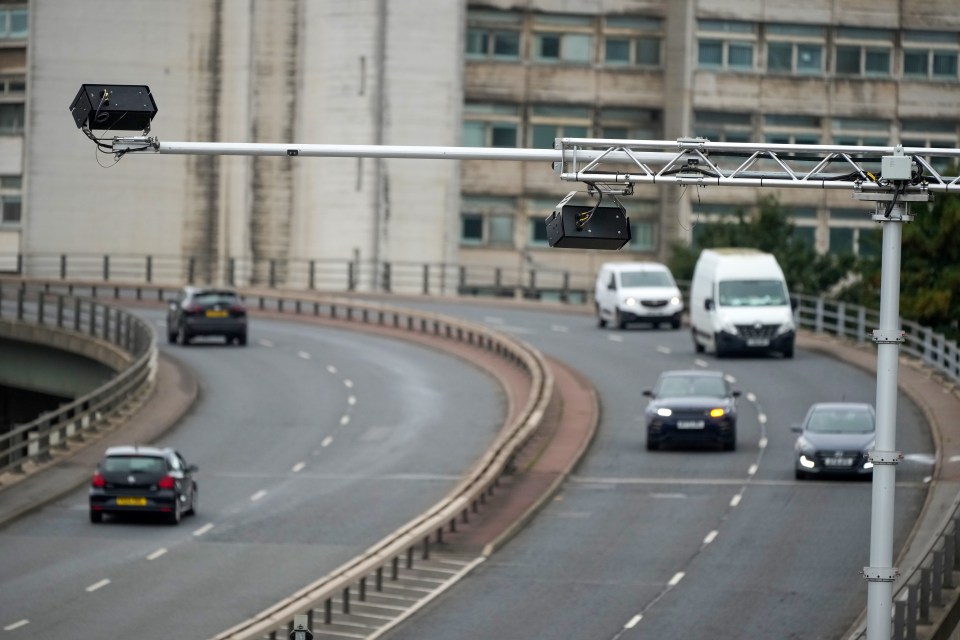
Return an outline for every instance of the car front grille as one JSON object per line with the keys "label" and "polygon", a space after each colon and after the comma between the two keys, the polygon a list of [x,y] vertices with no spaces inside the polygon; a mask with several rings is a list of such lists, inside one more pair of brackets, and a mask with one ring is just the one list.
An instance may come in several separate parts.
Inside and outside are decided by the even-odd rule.
{"label": "car front grille", "polygon": [[774,324],[770,324],[760,325],[755,324],[751,325],[735,325],[740,336],[746,339],[761,338],[771,338],[775,337],[778,325]]}
{"label": "car front grille", "polygon": [[642,306],[650,308],[660,308],[664,307],[668,305],[669,300],[641,300],[640,302]]}

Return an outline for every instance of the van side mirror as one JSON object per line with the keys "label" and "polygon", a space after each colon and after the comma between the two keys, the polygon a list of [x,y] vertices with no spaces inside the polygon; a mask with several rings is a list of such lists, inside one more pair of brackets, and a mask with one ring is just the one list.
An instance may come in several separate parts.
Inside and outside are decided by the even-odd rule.
{"label": "van side mirror", "polygon": [[743,393],[739,390],[733,390],[732,392],[732,396],[736,398],[736,397],[740,397],[742,394]]}
{"label": "van side mirror", "polygon": [[615,281],[611,280],[611,281],[608,285],[608,290],[616,290],[616,285]]}
{"label": "van side mirror", "polygon": [[653,391],[649,389],[647,389],[642,391],[642,395],[650,397],[653,397]]}
{"label": "van side mirror", "polygon": [[713,309],[714,307],[714,300],[711,298],[706,298],[704,301],[704,306],[705,310],[709,311]]}
{"label": "van side mirror", "polygon": [[790,427],[790,431],[796,433],[802,433],[803,429],[800,425],[795,424]]}

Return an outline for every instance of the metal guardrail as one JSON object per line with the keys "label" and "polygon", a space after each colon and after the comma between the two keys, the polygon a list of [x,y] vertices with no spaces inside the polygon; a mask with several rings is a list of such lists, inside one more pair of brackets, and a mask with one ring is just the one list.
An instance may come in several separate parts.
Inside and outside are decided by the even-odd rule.
{"label": "metal guardrail", "polygon": [[24,424],[14,426],[7,432],[0,434],[0,473],[11,472],[20,473],[27,462],[42,463],[50,460],[54,451],[67,449],[70,441],[102,427],[111,421],[136,397],[146,392],[154,383],[157,367],[157,355],[154,329],[131,313],[93,300],[30,289],[19,284],[13,287],[0,281],[0,320],[14,322],[12,326],[28,324],[66,334],[83,341],[111,345],[126,354],[127,363],[107,383],[77,399]]}
{"label": "metal guardrail", "polygon": [[[515,458],[538,429],[553,393],[553,374],[539,351],[506,335],[475,324],[436,314],[347,299],[319,295],[246,289],[241,291],[249,311],[348,321],[390,328],[454,340],[491,353],[521,368],[530,377],[530,392],[515,420],[503,428],[492,445],[447,495],[434,506],[393,532],[352,560],[250,619],[217,635],[214,640],[249,640],[265,637],[276,637],[277,632],[288,627],[296,615],[307,614],[312,625],[315,609],[323,610],[328,623],[333,615],[332,601],[340,595],[348,599],[351,589],[363,594],[372,575],[375,587],[381,583],[387,570],[390,576],[397,576],[401,557],[410,568],[416,554],[428,555],[432,539],[441,542],[445,530],[455,531],[458,522],[466,523],[493,494],[503,474],[512,472]],[[106,296],[115,301],[162,301],[173,298],[179,289],[155,285],[107,285],[101,283],[69,283],[32,279],[29,286],[38,288],[48,296],[82,293],[92,298]]]}

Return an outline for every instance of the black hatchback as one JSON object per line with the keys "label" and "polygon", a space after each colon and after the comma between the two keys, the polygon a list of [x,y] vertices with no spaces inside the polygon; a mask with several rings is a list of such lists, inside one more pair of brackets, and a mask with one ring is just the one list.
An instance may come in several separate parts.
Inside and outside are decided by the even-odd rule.
{"label": "black hatchback", "polygon": [[672,370],[661,374],[653,390],[645,390],[643,394],[651,398],[645,410],[647,433],[646,446],[648,450],[657,450],[664,443],[707,443],[718,444],[725,450],[736,450],[736,398],[740,396],[740,392],[732,389],[723,372],[703,370]]}
{"label": "black hatchback", "polygon": [[197,466],[188,464],[175,449],[134,446],[108,447],[92,478],[89,493],[90,522],[97,523],[102,522],[104,514],[143,513],[160,514],[173,524],[178,524],[182,516],[196,514],[198,495],[198,487],[194,476]]}
{"label": "black hatchback", "polygon": [[167,315],[167,332],[168,342],[187,346],[196,336],[221,336],[242,346],[247,344],[247,312],[239,293],[232,289],[219,287],[207,288],[188,286],[181,290],[176,300],[170,303]]}

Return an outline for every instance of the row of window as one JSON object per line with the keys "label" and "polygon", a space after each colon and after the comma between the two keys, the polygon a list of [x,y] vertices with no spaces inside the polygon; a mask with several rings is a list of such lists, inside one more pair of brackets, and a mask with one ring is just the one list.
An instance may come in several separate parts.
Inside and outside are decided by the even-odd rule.
{"label": "row of window", "polygon": [[[952,81],[959,80],[960,34],[954,32],[904,30],[719,20],[698,20],[696,25],[697,59],[700,68],[781,74],[821,76],[832,72],[835,76],[890,77]],[[473,9],[468,11],[465,50],[467,60],[532,61],[536,63],[599,64],[610,67],[634,67],[661,68],[663,59],[664,22],[661,18],[641,16],[591,16],[556,14],[526,14],[518,12]]]}
{"label": "row of window", "polygon": [[5,225],[18,225],[21,220],[21,178],[18,176],[2,176],[0,179],[0,226]]}
{"label": "row of window", "polygon": [[0,8],[0,40],[15,39],[22,39],[27,37],[28,33],[28,10],[24,7],[16,8]]}

